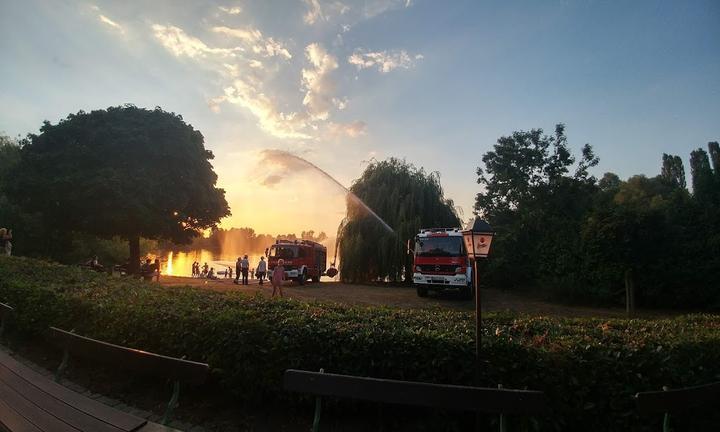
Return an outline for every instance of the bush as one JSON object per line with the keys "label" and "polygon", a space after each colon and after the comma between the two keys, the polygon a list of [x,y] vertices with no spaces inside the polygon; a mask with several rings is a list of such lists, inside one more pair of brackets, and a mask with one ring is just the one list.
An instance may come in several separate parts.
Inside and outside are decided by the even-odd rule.
{"label": "bush", "polygon": [[[288,368],[316,370],[322,367],[328,372],[454,384],[473,384],[474,375],[474,323],[472,314],[438,310],[405,310],[346,306],[290,300],[271,300],[234,293],[220,293],[190,288],[162,288],[144,282],[104,275],[31,259],[0,257],[0,300],[16,308],[15,330],[30,335],[40,335],[52,325],[118,344],[210,363],[219,387],[249,401],[296,400],[281,389],[282,372]],[[547,394],[552,410],[540,422],[542,430],[637,430],[657,426],[660,419],[640,419],[636,414],[631,396],[639,391],[694,385],[720,380],[720,318],[712,315],[694,315],[662,320],[614,320],[531,317],[504,313],[488,315],[483,324],[483,385],[544,390]]]}

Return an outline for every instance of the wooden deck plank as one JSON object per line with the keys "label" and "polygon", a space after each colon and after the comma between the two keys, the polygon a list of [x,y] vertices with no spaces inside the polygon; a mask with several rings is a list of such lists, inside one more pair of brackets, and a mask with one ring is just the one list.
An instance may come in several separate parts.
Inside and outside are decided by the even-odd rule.
{"label": "wooden deck plank", "polygon": [[33,424],[23,417],[5,402],[0,399],[0,423],[3,428],[15,432],[43,432]]}
{"label": "wooden deck plank", "polygon": [[10,406],[19,414],[32,423],[42,431],[63,432],[80,432],[76,429],[34,404],[4,382],[0,382],[0,400],[2,400]]}
{"label": "wooden deck plank", "polygon": [[50,414],[79,430],[83,431],[104,432],[122,432],[122,430],[102,421],[79,410],[57,398],[44,392],[26,381],[21,377],[0,364],[0,383],[6,384],[38,407],[46,411]]}
{"label": "wooden deck plank", "polygon": [[96,401],[83,396],[56,383],[23,365],[13,358],[7,353],[0,351],[0,364],[4,365],[5,367],[42,391],[72,406],[78,410],[114,426],[123,431],[128,432],[135,431],[144,425],[147,421],[143,419],[107,406]]}

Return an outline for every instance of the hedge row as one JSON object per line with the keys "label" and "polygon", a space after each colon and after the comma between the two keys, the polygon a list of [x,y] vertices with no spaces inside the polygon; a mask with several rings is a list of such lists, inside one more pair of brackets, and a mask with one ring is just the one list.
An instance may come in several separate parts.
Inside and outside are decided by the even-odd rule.
{"label": "hedge row", "polygon": [[[282,373],[287,367],[357,375],[456,384],[473,384],[474,375],[474,323],[472,314],[438,310],[404,310],[268,299],[236,293],[220,293],[190,288],[162,288],[143,282],[104,275],[31,259],[0,257],[0,300],[16,307],[15,329],[29,335],[40,335],[52,325],[118,344],[210,363],[215,381],[225,390],[250,401],[288,399],[281,386]],[[483,321],[483,371],[481,379],[484,385],[545,390],[551,403],[551,412],[540,422],[542,430],[638,430],[657,425],[660,420],[637,417],[631,396],[639,391],[686,386],[720,380],[720,316],[696,315],[660,320],[565,319],[501,314],[491,314]]]}

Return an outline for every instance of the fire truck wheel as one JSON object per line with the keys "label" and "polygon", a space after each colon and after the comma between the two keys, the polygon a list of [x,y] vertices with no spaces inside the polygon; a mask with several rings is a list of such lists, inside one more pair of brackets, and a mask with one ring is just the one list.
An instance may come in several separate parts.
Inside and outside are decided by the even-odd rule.
{"label": "fire truck wheel", "polygon": [[297,281],[299,285],[304,285],[307,279],[307,275],[306,270],[302,270],[304,271],[298,276]]}
{"label": "fire truck wheel", "polygon": [[418,286],[416,287],[417,295],[420,297],[426,297],[428,293],[427,288],[425,287]]}

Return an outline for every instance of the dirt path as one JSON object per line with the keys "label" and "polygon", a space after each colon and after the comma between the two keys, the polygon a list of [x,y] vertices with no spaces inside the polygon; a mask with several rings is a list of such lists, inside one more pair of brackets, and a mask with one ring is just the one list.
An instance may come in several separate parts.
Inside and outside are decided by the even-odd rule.
{"label": "dirt path", "polygon": [[[345,284],[333,281],[323,281],[318,284],[310,283],[301,287],[288,281],[284,286],[284,293],[291,298],[306,300],[318,300],[357,305],[382,305],[403,308],[442,308],[465,311],[474,311],[474,301],[460,301],[457,296],[450,293],[435,295],[431,294],[425,298],[418,297],[414,288],[406,287],[393,287]],[[545,315],[571,317],[624,317],[624,310],[619,308],[598,308],[579,306],[571,306],[551,303],[504,291],[484,288],[481,292],[482,311],[497,311],[508,310],[536,315]],[[256,280],[251,281],[249,286],[235,285],[228,279],[211,280],[182,277],[163,276],[160,283],[165,286],[182,285],[189,285],[217,291],[239,291],[253,294],[258,292],[270,298],[272,290],[269,284],[260,286]],[[640,315],[648,317],[666,315],[660,312],[645,312]]]}

